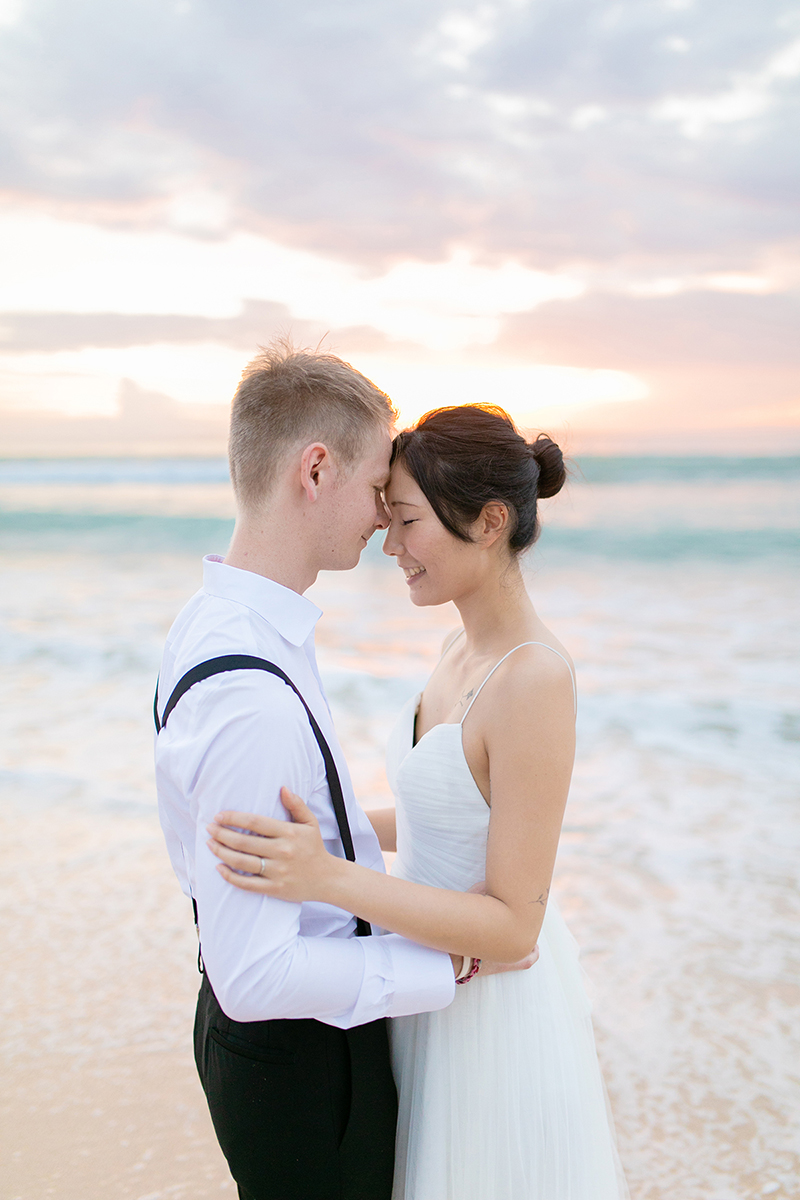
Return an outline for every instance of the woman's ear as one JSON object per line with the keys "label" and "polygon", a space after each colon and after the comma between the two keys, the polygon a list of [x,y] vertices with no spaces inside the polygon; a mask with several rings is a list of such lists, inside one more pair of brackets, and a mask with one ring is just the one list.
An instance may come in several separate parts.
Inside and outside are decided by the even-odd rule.
{"label": "woman's ear", "polygon": [[479,539],[487,547],[491,545],[506,532],[509,526],[509,512],[507,506],[499,501],[493,501],[485,505],[478,520],[478,533]]}

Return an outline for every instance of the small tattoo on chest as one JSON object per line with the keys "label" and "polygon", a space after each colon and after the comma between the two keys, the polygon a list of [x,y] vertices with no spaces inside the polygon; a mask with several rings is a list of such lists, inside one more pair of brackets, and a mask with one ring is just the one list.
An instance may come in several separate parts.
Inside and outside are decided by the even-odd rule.
{"label": "small tattoo on chest", "polygon": [[472,697],[474,692],[474,687],[462,697],[459,702],[460,706],[462,706]]}

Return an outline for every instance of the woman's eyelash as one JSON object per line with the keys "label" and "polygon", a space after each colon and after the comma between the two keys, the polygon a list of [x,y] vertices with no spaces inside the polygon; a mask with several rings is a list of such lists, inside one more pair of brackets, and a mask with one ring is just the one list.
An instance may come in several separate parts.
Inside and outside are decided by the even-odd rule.
{"label": "woman's eyelash", "polygon": [[409,524],[414,522],[416,519],[404,519],[401,523],[405,526]]}

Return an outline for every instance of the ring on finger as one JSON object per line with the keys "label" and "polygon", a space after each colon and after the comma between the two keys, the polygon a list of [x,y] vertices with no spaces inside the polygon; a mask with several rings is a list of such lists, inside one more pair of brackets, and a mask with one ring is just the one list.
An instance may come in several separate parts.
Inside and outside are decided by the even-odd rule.
{"label": "ring on finger", "polygon": [[266,862],[265,858],[261,857],[260,860],[260,868],[259,873],[258,871],[259,876],[264,876],[266,869]]}

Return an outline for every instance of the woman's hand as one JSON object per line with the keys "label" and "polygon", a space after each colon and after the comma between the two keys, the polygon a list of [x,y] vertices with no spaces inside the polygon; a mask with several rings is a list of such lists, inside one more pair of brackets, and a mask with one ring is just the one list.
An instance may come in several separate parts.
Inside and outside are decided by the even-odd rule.
{"label": "woman's hand", "polygon": [[499,963],[483,960],[477,974],[479,977],[495,974],[521,971],[530,969],[538,960],[539,956],[539,948],[537,943],[532,952],[520,961],[511,964],[505,963]]}
{"label": "woman's hand", "polygon": [[295,902],[324,899],[328,885],[341,861],[328,853],[322,840],[317,820],[301,798],[282,787],[280,800],[292,818],[289,822],[253,814],[229,811],[221,812],[207,828],[210,838],[206,845],[221,861],[217,869],[228,882],[240,889]]}
{"label": "woman's hand", "polygon": [[[315,900],[336,904],[340,907],[347,897],[336,893],[345,881],[345,874],[349,868],[372,880],[376,872],[357,867],[328,853],[322,840],[317,820],[301,798],[282,787],[281,801],[292,819],[287,821],[252,814],[230,811],[221,812],[207,829],[210,835],[207,845],[220,861],[217,869],[226,881],[240,889],[295,902]],[[478,974],[485,975],[526,970],[533,966],[539,957],[538,945],[532,952],[515,964],[483,960]],[[483,881],[469,889],[471,893],[485,894],[486,886]],[[455,969],[460,969],[462,958],[451,955]],[[390,886],[399,882],[379,875]],[[400,884],[404,888],[416,885]],[[431,905],[426,894],[425,903]]]}

